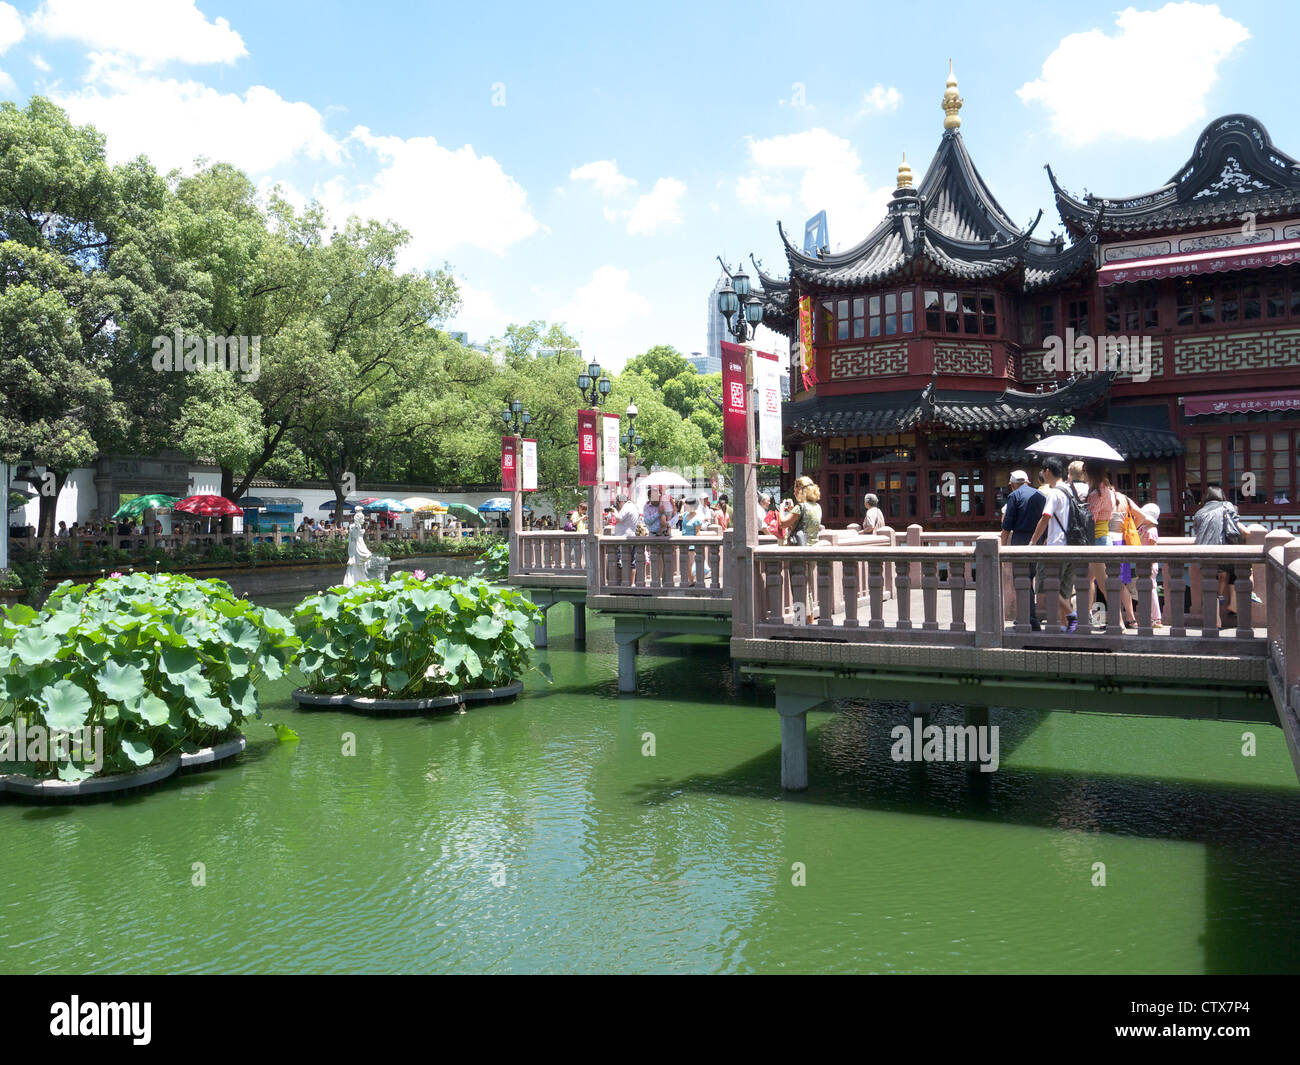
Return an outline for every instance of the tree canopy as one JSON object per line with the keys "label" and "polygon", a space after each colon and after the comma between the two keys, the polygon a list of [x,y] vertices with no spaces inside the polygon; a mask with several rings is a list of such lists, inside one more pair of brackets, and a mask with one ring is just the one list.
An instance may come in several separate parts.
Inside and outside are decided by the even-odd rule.
{"label": "tree canopy", "polygon": [[[106,160],[104,138],[91,126],[77,126],[50,101],[34,96],[25,107],[0,103],[0,459],[52,470],[59,488],[72,470],[106,454],[152,454],[169,448],[221,467],[223,494],[238,499],[258,477],[324,479],[342,501],[349,477],[439,484],[492,482],[498,476],[502,409],[518,398],[533,416],[527,434],[539,442],[539,483],[560,504],[569,502],[576,487],[579,343],[562,325],[537,320],[509,325],[483,352],[457,344],[442,328],[460,306],[451,266],[413,272],[397,265],[410,236],[397,222],[351,218],[332,228],[317,203],[298,211],[275,192],[263,196],[245,173],[223,162],[200,161],[194,173],[159,174],[144,156],[115,167]],[[604,408],[619,414],[636,402],[640,466],[715,464],[722,445],[718,374],[702,376],[672,347],[656,346],[628,362]],[[42,499],[41,532],[51,531],[53,498]]]}

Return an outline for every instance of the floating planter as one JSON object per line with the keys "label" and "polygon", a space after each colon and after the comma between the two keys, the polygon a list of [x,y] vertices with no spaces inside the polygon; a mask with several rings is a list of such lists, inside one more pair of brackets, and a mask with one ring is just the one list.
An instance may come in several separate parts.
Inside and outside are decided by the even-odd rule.
{"label": "floating planter", "polygon": [[336,707],[381,714],[419,713],[453,709],[466,703],[513,698],[522,690],[521,675],[531,667],[531,630],[541,611],[517,591],[475,578],[399,573],[385,581],[365,581],[348,588],[338,587],[305,600],[294,612],[294,621],[304,649],[298,666],[308,678],[308,685],[293,692],[301,706]]}
{"label": "floating planter", "polygon": [[442,710],[450,710],[465,703],[511,699],[523,690],[522,680],[505,685],[483,689],[475,689],[442,696],[408,699],[377,698],[347,694],[319,695],[303,689],[296,689],[292,696],[300,705],[319,707],[345,707],[359,711],[381,714],[411,714]]}
{"label": "floating planter", "polygon": [[0,613],[0,791],[29,799],[62,801],[118,793],[152,785],[178,772],[194,772],[227,762],[245,749],[241,726],[260,715],[256,689],[258,680],[281,678],[298,653],[299,642],[287,618],[236,597],[224,582],[173,574],[115,575],[88,585],[59,584],[40,611],[17,605]]}

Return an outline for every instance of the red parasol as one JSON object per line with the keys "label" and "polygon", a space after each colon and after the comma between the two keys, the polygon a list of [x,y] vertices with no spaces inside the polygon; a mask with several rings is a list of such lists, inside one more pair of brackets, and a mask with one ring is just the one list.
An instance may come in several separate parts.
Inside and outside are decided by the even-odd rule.
{"label": "red parasol", "polygon": [[205,517],[230,516],[243,516],[243,510],[238,505],[219,495],[211,494],[197,494],[185,498],[173,505],[172,510]]}

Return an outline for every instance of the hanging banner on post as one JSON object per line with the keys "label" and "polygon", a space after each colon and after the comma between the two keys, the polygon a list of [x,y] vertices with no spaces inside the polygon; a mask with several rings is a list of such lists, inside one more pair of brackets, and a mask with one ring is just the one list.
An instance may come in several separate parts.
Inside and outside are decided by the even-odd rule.
{"label": "hanging banner on post", "polygon": [[533,439],[523,439],[522,444],[522,482],[521,487],[523,491],[537,491],[537,441]]}
{"label": "hanging banner on post", "polygon": [[758,396],[759,423],[758,444],[758,460],[760,464],[780,466],[781,461],[782,439],[780,374],[780,358],[774,353],[754,352],[755,384]]}
{"label": "hanging banner on post", "polygon": [[501,487],[503,492],[513,492],[517,490],[517,458],[516,437],[509,436],[502,438],[501,473]]}
{"label": "hanging banner on post", "polygon": [[619,419],[617,415],[605,414],[603,424],[603,483],[616,486],[619,482],[619,468],[620,464],[619,447]]}
{"label": "hanging banner on post", "polygon": [[723,462],[749,464],[747,429],[748,405],[748,387],[746,381],[746,349],[742,346],[726,342],[721,342],[723,398]]}
{"label": "hanging banner on post", "polygon": [[597,441],[597,412],[589,410],[578,411],[579,473],[579,485],[585,487],[595,486],[599,484],[599,447]]}

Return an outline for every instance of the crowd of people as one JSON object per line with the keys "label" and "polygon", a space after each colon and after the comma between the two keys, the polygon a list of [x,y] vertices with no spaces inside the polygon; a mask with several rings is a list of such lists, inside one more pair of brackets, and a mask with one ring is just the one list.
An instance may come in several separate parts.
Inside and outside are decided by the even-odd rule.
{"label": "crowd of people", "polygon": [[[1078,459],[1066,466],[1061,459],[1051,455],[1042,461],[1039,486],[1033,487],[1025,470],[1014,470],[1009,479],[1010,492],[1003,510],[1001,541],[1004,545],[1067,546],[1073,510],[1082,507],[1092,546],[1155,546],[1159,541],[1160,506],[1154,501],[1139,505],[1113,485],[1110,470],[1102,464],[1091,470]],[[1031,568],[1035,594],[1030,600],[1030,626],[1035,632],[1043,629],[1037,603],[1051,574],[1058,579],[1057,611],[1062,632],[1075,632],[1078,627],[1075,563],[1068,559],[1058,563],[1035,564]],[[1205,501],[1192,520],[1197,545],[1222,545],[1242,542],[1237,510],[1217,486],[1207,489]],[[1103,561],[1088,566],[1094,602],[1105,610],[1118,609],[1124,630],[1137,628],[1133,566],[1126,561],[1119,565],[1119,602],[1111,605],[1107,598],[1108,568]],[[1230,566],[1218,570],[1220,609],[1226,619],[1235,614],[1232,584],[1236,577]],[[1159,584],[1159,563],[1152,565],[1152,579],[1157,583],[1151,606],[1153,628],[1163,628],[1163,614]]]}

